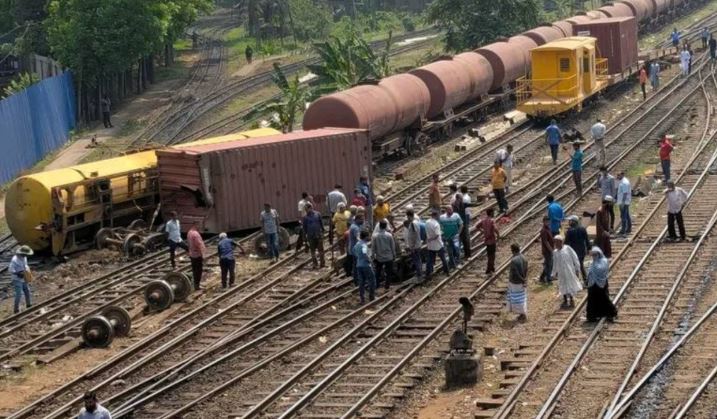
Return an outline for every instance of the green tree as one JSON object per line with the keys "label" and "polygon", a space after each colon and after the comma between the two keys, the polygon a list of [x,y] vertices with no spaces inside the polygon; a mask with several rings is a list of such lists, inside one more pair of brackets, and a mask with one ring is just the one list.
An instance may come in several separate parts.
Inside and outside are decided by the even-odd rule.
{"label": "green tree", "polygon": [[[13,11],[15,6],[15,0],[0,0],[0,35],[4,34],[10,31],[16,27],[16,23]],[[8,41],[3,38],[0,38],[0,43]]]}
{"label": "green tree", "polygon": [[308,0],[288,0],[288,15],[292,20],[292,29],[295,35],[299,40],[304,41],[316,39],[324,39],[329,33],[330,27],[332,23],[332,17],[331,12],[326,3],[320,1]]}
{"label": "green tree", "polygon": [[317,75],[327,90],[342,90],[367,80],[384,78],[390,74],[389,60],[391,43],[391,34],[384,50],[379,53],[375,52],[367,42],[353,31],[343,37],[331,36],[328,41],[315,44],[314,49],[321,59],[321,64],[309,66],[312,72]]}
{"label": "green tree", "polygon": [[540,22],[541,3],[537,0],[435,0],[428,9],[428,20],[442,28],[446,31],[446,49],[454,51],[460,51],[473,48],[493,41],[501,37],[506,37],[535,26]]}
{"label": "green tree", "polygon": [[272,79],[276,85],[280,88],[281,92],[277,99],[272,101],[266,105],[251,113],[251,117],[268,113],[271,115],[271,126],[285,133],[293,131],[294,126],[297,118],[303,111],[307,103],[314,99],[314,94],[308,85],[302,84],[297,75],[290,79],[286,77],[278,63],[274,63],[274,71]]}
{"label": "green tree", "polygon": [[32,85],[40,81],[39,77],[34,74],[30,73],[22,73],[16,77],[18,78],[13,79],[10,83],[4,90],[4,97],[8,97],[16,93],[18,93]]}

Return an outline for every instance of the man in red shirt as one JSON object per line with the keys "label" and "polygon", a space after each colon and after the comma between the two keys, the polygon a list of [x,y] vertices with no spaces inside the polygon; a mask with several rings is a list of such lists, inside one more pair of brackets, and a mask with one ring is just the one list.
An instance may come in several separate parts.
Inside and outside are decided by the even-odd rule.
{"label": "man in red shirt", "polygon": [[194,222],[187,234],[187,241],[188,245],[194,283],[195,291],[200,289],[203,266],[203,262],[205,250],[205,245],[201,236],[197,229],[197,224]]}
{"label": "man in red shirt", "polygon": [[540,277],[540,283],[550,284],[552,279],[552,261],[554,246],[553,235],[550,226],[550,218],[547,216],[543,216],[543,225],[540,234],[541,246],[541,250],[543,258],[543,270]]}
{"label": "man in red shirt", "polygon": [[497,245],[497,241],[500,236],[495,222],[493,218],[494,214],[493,208],[486,209],[486,215],[478,224],[477,229],[483,234],[484,240],[484,244],[486,245],[487,261],[486,274],[489,275],[495,273],[495,260]]}
{"label": "man in red shirt", "polygon": [[668,136],[664,134],[660,147],[659,152],[664,178],[665,183],[670,180],[670,174],[671,162],[670,157],[671,153],[674,149],[674,146],[672,145]]}

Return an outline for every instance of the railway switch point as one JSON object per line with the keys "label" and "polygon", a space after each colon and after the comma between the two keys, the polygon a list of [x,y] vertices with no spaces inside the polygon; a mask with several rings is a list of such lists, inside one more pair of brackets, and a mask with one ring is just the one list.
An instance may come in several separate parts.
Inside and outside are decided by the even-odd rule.
{"label": "railway switch point", "polygon": [[83,323],[82,330],[82,338],[85,346],[95,348],[104,348],[109,346],[113,341],[115,336],[127,336],[131,329],[131,318],[128,312],[123,308],[115,306],[110,306],[103,310],[100,315],[90,317]]}
{"label": "railway switch point", "polygon": [[161,311],[167,309],[175,302],[179,302],[183,301],[190,295],[193,290],[193,285],[188,276],[180,272],[169,272],[163,279],[151,282],[146,287],[144,293],[146,303],[151,311]]}

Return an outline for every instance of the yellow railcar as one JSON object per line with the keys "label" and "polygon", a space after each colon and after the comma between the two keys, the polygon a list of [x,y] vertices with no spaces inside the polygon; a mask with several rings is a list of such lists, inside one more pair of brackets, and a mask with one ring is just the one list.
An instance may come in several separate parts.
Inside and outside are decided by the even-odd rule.
{"label": "yellow railcar", "polygon": [[597,58],[596,37],[570,37],[547,43],[531,50],[531,77],[523,77],[517,81],[516,93],[518,109],[530,116],[542,118],[557,115],[574,109],[580,111],[584,101],[606,88],[608,84],[607,69],[607,59]]}
{"label": "yellow railcar", "polygon": [[[154,149],[110,159],[20,177],[10,184],[5,197],[5,217],[12,234],[19,243],[26,244],[38,251],[50,249],[56,256],[92,246],[97,231],[103,227],[119,226],[152,213],[158,203],[157,158]],[[280,134],[277,130],[265,128],[173,146],[180,148],[202,144],[211,144]]]}

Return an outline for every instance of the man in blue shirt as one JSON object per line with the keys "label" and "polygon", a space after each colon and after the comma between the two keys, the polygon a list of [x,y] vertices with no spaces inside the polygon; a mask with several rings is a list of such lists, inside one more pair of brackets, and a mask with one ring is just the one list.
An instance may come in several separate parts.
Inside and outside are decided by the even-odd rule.
{"label": "man in blue shirt", "polygon": [[553,119],[550,124],[545,131],[546,141],[550,148],[552,160],[554,165],[557,165],[557,160],[559,147],[562,134],[559,128],[555,119]]}
{"label": "man in blue shirt", "polygon": [[302,221],[302,227],[308,242],[312,260],[313,268],[317,269],[317,264],[316,252],[318,249],[321,269],[325,267],[325,260],[323,242],[324,227],[320,213],[314,210],[312,204],[308,203],[306,206],[306,214]]}
{"label": "man in blue shirt", "polygon": [[582,182],[581,178],[582,172],[582,165],[584,153],[581,149],[580,142],[576,140],[573,144],[573,151],[570,155],[571,159],[571,167],[573,178],[574,183],[576,188],[576,193],[578,197],[582,195]]}
{"label": "man in blue shirt", "polygon": [[680,34],[677,30],[677,28],[674,28],[672,33],[671,36],[671,40],[674,48],[675,47],[679,47],[680,35]]}
{"label": "man in blue shirt", "polygon": [[368,241],[370,236],[369,232],[364,230],[360,232],[360,239],[353,248],[352,252],[356,261],[356,270],[358,277],[358,285],[361,305],[365,303],[365,288],[368,288],[369,294],[369,301],[373,301],[375,297],[376,282],[374,273],[371,265],[369,249],[368,248]]}
{"label": "man in blue shirt", "polygon": [[221,280],[222,288],[227,288],[227,275],[229,278],[228,286],[230,287],[234,285],[235,279],[235,267],[234,248],[238,247],[242,253],[244,252],[240,245],[239,245],[228,237],[226,233],[222,232],[219,236],[218,250],[220,270],[221,270]]}
{"label": "man in blue shirt", "polygon": [[550,224],[550,228],[552,236],[558,235],[560,232],[561,222],[563,221],[564,215],[563,209],[559,203],[555,201],[553,195],[549,195],[545,198],[548,203],[547,211]]}

